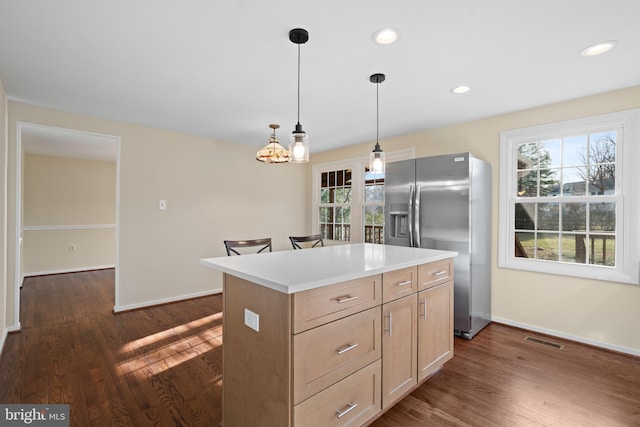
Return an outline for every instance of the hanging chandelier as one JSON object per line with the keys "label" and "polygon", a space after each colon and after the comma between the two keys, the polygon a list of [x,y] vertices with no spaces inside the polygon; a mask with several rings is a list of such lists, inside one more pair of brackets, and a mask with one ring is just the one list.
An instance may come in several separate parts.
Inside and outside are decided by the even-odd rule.
{"label": "hanging chandelier", "polygon": [[384,174],[385,170],[385,154],[381,148],[379,142],[379,86],[385,79],[385,75],[378,73],[370,76],[370,81],[376,84],[376,143],[374,149],[370,154],[369,171],[374,174]]}
{"label": "hanging chandelier", "polygon": [[276,136],[276,131],[280,126],[277,124],[270,124],[269,127],[274,130],[270,137],[266,146],[257,152],[256,156],[256,160],[266,163],[285,163],[290,162],[290,152],[281,145],[280,146],[279,140]]}
{"label": "hanging chandelier", "polygon": [[300,45],[305,43],[309,40],[309,35],[307,31],[300,28],[290,30],[289,34],[289,38],[291,42],[298,45],[298,98],[297,102],[298,108],[298,120],[294,130],[291,135],[289,149],[292,163],[304,163],[309,161],[309,157],[308,136],[302,128],[300,121]]}

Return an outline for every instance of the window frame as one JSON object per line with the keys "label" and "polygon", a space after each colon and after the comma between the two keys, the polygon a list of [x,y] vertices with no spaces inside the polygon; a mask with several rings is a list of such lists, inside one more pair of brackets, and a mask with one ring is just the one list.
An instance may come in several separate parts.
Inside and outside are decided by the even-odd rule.
{"label": "window frame", "polygon": [[[500,137],[500,169],[498,267],[506,268],[634,284],[640,284],[639,252],[640,238],[640,223],[637,219],[640,213],[640,191],[632,185],[640,180],[640,108],[626,111],[605,114],[501,132]],[[524,199],[516,197],[517,183],[517,148],[518,144],[586,133],[594,133],[603,130],[616,130],[621,133],[617,136],[616,151],[616,197],[607,196],[607,201],[613,199],[617,202],[616,225],[616,267],[515,257],[515,205]],[[568,199],[545,198],[545,202],[562,202]],[[571,201],[581,202],[586,199],[572,196]],[[531,202],[538,201],[538,198],[532,198]]]}
{"label": "window frame", "polygon": [[[350,237],[351,241],[328,240],[336,244],[359,243],[364,241],[364,221],[363,214],[364,206],[369,204],[364,203],[364,173],[365,167],[369,165],[369,156],[354,158],[319,164],[314,164],[312,168],[312,190],[311,201],[312,233],[320,233],[319,222],[320,192],[321,178],[321,173],[343,169],[352,169],[352,197],[350,206],[351,210]],[[385,152],[386,163],[416,158],[415,157],[415,150],[412,148],[390,152]]]}

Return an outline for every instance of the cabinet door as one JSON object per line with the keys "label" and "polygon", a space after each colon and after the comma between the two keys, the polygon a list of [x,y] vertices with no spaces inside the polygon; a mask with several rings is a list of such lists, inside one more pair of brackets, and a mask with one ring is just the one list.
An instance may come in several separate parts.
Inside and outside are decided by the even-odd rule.
{"label": "cabinet door", "polygon": [[387,408],[401,397],[417,383],[417,294],[413,294],[386,304],[382,306],[383,321],[382,358],[383,362],[382,371],[382,405],[383,409]]}
{"label": "cabinet door", "polygon": [[451,281],[417,293],[418,295],[418,381],[422,381],[446,362],[453,357],[454,334],[453,323],[453,282]]}

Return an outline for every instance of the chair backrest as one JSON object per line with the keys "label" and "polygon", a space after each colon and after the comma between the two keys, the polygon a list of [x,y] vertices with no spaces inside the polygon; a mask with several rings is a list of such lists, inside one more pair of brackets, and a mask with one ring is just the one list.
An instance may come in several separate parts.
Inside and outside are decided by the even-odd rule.
{"label": "chair backrest", "polygon": [[324,246],[323,240],[320,234],[314,234],[316,235],[300,236],[288,236],[291,242],[294,250],[304,248],[299,243],[309,242],[313,242],[312,244],[308,245],[311,249],[317,246]]}
{"label": "chair backrest", "polygon": [[237,248],[256,247],[262,247],[255,253],[260,253],[268,249],[268,252],[272,252],[271,238],[260,238],[262,239],[244,240],[225,240],[224,242],[228,257],[229,256],[236,255],[240,255],[243,253],[237,250]]}

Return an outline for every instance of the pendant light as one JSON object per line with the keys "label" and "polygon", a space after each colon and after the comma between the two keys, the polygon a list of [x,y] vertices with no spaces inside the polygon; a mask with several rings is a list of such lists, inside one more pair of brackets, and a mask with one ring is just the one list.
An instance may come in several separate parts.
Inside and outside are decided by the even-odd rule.
{"label": "pendant light", "polygon": [[275,133],[279,126],[278,124],[270,124],[269,127],[274,130],[272,136],[270,137],[266,146],[257,152],[256,160],[267,163],[286,163],[290,161],[290,152],[281,145],[279,144],[279,140],[276,136]]}
{"label": "pendant light", "polygon": [[302,128],[300,121],[300,45],[306,43],[309,38],[308,32],[306,30],[299,28],[290,30],[289,37],[290,41],[298,45],[298,120],[294,130],[291,135],[289,149],[292,163],[304,163],[309,161],[309,157],[308,136]]}
{"label": "pendant light", "polygon": [[376,143],[374,149],[370,154],[369,171],[374,174],[384,174],[385,170],[385,155],[379,144],[379,86],[385,79],[385,75],[378,73],[370,76],[370,81],[376,84]]}

